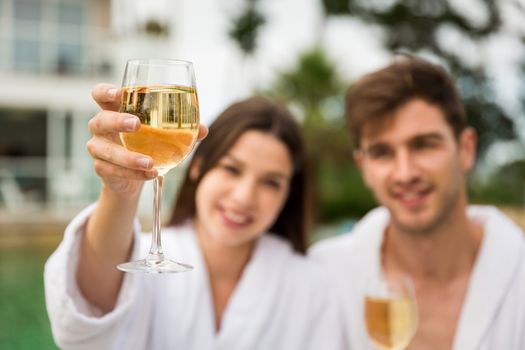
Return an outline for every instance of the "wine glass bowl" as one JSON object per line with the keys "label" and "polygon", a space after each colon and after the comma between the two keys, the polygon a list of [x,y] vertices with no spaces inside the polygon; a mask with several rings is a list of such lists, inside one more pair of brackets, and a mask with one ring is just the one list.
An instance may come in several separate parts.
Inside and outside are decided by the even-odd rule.
{"label": "wine glass bowl", "polygon": [[410,343],[415,333],[417,326],[417,311],[414,288],[413,284],[409,277],[390,277],[386,279],[380,276],[368,278],[364,303],[364,314],[367,331],[371,341],[376,348],[382,350],[401,350],[406,348]]}
{"label": "wine glass bowl", "polygon": [[194,74],[191,62],[178,60],[143,59],[141,60],[129,60],[126,65],[122,86],[122,92],[120,112],[136,115],[140,119],[141,125],[139,131],[120,134],[121,142],[128,150],[150,156],[153,160],[153,166],[158,171],[158,175],[154,180],[153,234],[151,247],[149,253],[145,259],[118,265],[118,269],[129,272],[141,272],[156,273],[179,272],[191,270],[191,266],[166,259],[162,251],[160,231],[160,209],[163,180],[168,171],[175,167],[189,155],[197,139],[199,127],[199,107]]}
{"label": "wine glass bowl", "polygon": [[141,121],[141,127],[136,133],[121,133],[121,139],[125,147],[132,151],[148,155],[154,159],[154,166],[160,174],[164,174],[177,165],[189,154],[197,138],[199,120],[197,95],[195,89],[186,87],[176,86],[152,85],[150,86],[131,86],[123,87],[122,100],[120,111],[136,115]]}

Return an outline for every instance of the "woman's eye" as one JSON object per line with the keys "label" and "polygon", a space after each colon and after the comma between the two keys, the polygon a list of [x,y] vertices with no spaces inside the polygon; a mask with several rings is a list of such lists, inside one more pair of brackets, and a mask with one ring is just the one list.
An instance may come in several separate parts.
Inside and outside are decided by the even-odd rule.
{"label": "woman's eye", "polygon": [[275,189],[280,189],[281,187],[281,183],[279,181],[273,180],[265,180],[264,182],[267,186],[272,188]]}
{"label": "woman's eye", "polygon": [[224,164],[220,165],[220,167],[227,172],[233,175],[237,175],[240,174],[240,169],[234,166],[226,164]]}

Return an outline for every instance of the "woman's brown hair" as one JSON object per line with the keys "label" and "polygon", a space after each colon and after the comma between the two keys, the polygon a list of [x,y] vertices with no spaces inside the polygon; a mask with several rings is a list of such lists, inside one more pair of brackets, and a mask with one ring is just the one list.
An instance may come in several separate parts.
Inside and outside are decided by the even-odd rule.
{"label": "woman's brown hair", "polygon": [[[186,172],[177,197],[170,223],[172,225],[180,225],[194,217],[196,213],[195,194],[200,182],[207,172],[216,166],[218,162],[229,150],[244,132],[251,130],[261,131],[272,135],[281,141],[287,148],[293,161],[294,173],[291,179],[289,195],[280,214],[269,231],[284,238],[290,242],[296,252],[305,253],[307,246],[307,237],[310,207],[311,202],[307,176],[308,169],[301,129],[288,110],[284,106],[271,102],[263,97],[253,97],[234,104],[227,108],[209,127],[209,134],[198,146]],[[199,170],[197,178],[191,178],[190,171],[198,161]]]}

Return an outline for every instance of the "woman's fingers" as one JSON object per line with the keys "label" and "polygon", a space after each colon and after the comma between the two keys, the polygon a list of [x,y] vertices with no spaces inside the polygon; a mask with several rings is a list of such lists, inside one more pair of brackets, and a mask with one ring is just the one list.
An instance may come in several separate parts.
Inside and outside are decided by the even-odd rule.
{"label": "woman's fingers", "polygon": [[[98,126],[105,127],[104,120],[95,119],[98,116],[105,115],[111,111],[115,112],[119,110],[121,95],[121,91],[117,86],[106,83],[99,83],[92,90],[92,96],[96,103],[100,106],[103,111],[98,114],[94,119],[94,126]],[[117,126],[121,129],[117,131],[135,131],[139,128],[134,123],[140,123],[139,119],[135,117],[138,122],[127,121],[127,125],[121,124]],[[208,129],[205,125],[201,124],[199,126],[198,140],[200,141],[205,138],[208,133]],[[113,121],[118,124],[123,122],[123,120]],[[129,117],[130,119],[131,114],[121,114]],[[94,134],[91,124],[90,129]],[[119,115],[116,112],[113,116]],[[127,118],[123,117],[121,118],[125,119]]]}
{"label": "woman's fingers", "polygon": [[[108,110],[103,110],[98,113],[89,121],[88,126],[92,134],[104,134],[120,132],[132,132],[137,131],[140,127],[140,119],[134,115],[125,113],[121,113]],[[199,126],[199,130],[197,139],[200,141],[206,137],[208,133],[208,129],[205,125],[201,124]]]}
{"label": "woman's fingers", "polygon": [[95,101],[103,110],[107,110],[118,111],[119,107],[120,107],[121,91],[119,88],[114,85],[106,83],[100,83],[95,86],[92,90],[92,96]]}
{"label": "woman's fingers", "polygon": [[201,124],[199,125],[199,129],[198,138],[197,136],[198,141],[200,141],[204,139],[207,135],[208,133],[208,129],[205,125]]}
{"label": "woman's fingers", "polygon": [[131,169],[119,166],[101,159],[94,159],[94,168],[97,174],[102,178],[109,182],[115,182],[113,183],[121,182],[124,184],[123,180],[138,180],[143,181],[153,179],[157,174],[156,169],[147,170],[147,171]]}
{"label": "woman's fingers", "polygon": [[88,128],[93,135],[104,135],[121,132],[136,132],[140,127],[140,119],[134,115],[103,110],[96,115],[89,121]]}
{"label": "woman's fingers", "polygon": [[151,157],[134,152],[128,150],[122,146],[102,137],[94,137],[88,141],[86,145],[88,151],[95,160],[99,159],[125,168],[139,170],[151,170],[153,166],[153,161]]}

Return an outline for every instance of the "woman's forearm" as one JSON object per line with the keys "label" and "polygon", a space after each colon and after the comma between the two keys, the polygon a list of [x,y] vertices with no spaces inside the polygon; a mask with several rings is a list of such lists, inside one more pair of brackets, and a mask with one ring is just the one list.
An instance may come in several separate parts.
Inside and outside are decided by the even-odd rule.
{"label": "woman's forearm", "polygon": [[140,191],[135,195],[124,195],[114,192],[103,187],[97,207],[87,223],[86,230],[81,246],[77,274],[77,282],[80,290],[86,299],[105,313],[111,311],[115,306],[123,278],[123,273],[116,268],[118,264],[128,260],[133,245],[133,224],[137,208]]}

